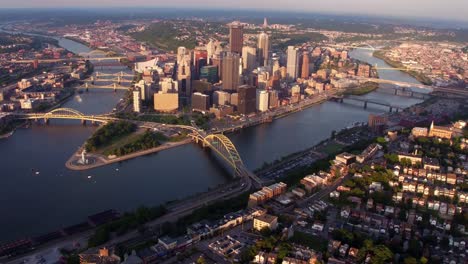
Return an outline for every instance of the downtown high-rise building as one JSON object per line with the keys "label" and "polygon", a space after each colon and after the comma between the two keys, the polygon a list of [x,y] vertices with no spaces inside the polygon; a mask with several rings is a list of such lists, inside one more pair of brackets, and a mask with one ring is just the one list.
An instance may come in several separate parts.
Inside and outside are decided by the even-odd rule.
{"label": "downtown high-rise building", "polygon": [[133,111],[137,113],[140,113],[141,111],[141,98],[140,93],[141,93],[139,89],[137,89],[133,91]]}
{"label": "downtown high-rise building", "polygon": [[250,73],[256,68],[257,64],[257,50],[255,47],[245,46],[244,46],[242,50],[242,54],[243,70],[249,73]]}
{"label": "downtown high-rise building", "polygon": [[264,90],[257,90],[257,98],[256,96],[257,104],[257,110],[261,112],[263,112],[268,111],[269,107],[269,95],[268,91]]}
{"label": "downtown high-rise building", "polygon": [[210,65],[211,65],[213,57],[215,54],[216,50],[216,46],[215,42],[211,39],[210,40],[206,45],[207,57],[207,64]]}
{"label": "downtown high-rise building", "polygon": [[222,59],[222,89],[225,90],[237,90],[239,85],[239,80],[240,72],[239,73],[240,66],[240,57],[237,53],[227,52],[227,53]]}
{"label": "downtown high-rise building", "polygon": [[[247,115],[251,113],[254,113],[256,109],[256,88],[252,86],[247,85],[243,85],[238,88],[238,105],[237,111],[241,114]],[[231,97],[231,104],[233,100]]]}
{"label": "downtown high-rise building", "polygon": [[268,66],[269,60],[270,42],[268,34],[264,32],[263,32],[259,34],[258,39],[258,61],[260,66]]}
{"label": "downtown high-rise building", "polygon": [[299,74],[299,49],[293,46],[288,46],[287,53],[287,78],[292,81],[293,81],[297,79]]}
{"label": "downtown high-rise building", "polygon": [[190,60],[188,56],[184,56],[178,64],[177,72],[178,90],[181,97],[189,98],[191,94],[191,67]]}
{"label": "downtown high-rise building", "polygon": [[302,61],[301,74],[301,78],[304,79],[308,79],[310,74],[309,67],[310,67],[309,63],[310,64],[309,52],[308,51],[304,51],[302,55]]}
{"label": "downtown high-rise building", "polygon": [[196,92],[192,94],[191,104],[192,102],[192,110],[195,111],[200,111],[202,112],[207,111],[209,110],[210,102],[210,98],[208,95],[197,92]]}
{"label": "downtown high-rise building", "polygon": [[235,52],[239,54],[243,53],[242,52],[243,42],[243,26],[238,22],[234,22],[229,25],[230,30],[229,37],[230,48],[230,52]]}

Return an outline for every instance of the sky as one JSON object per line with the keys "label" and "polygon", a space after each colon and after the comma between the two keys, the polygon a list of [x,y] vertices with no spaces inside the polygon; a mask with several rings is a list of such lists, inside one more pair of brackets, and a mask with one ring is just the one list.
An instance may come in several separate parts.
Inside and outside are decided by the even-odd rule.
{"label": "sky", "polygon": [[217,9],[218,8],[228,8],[259,9],[263,8],[273,10],[306,11],[318,13],[331,13],[365,15],[377,15],[405,17],[428,18],[450,20],[468,21],[468,0],[23,0],[19,1],[7,0],[0,0],[0,8],[15,8],[19,7],[23,8],[38,7],[101,7],[105,6],[162,7],[191,7]]}

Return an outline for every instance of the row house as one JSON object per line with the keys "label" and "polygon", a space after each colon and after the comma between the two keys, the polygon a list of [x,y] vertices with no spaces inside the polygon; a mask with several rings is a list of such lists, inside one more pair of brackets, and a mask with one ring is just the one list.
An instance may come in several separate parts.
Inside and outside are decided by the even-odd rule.
{"label": "row house", "polygon": [[450,189],[445,187],[441,187],[437,186],[434,190],[434,195],[438,197],[443,196],[443,197],[447,197],[451,199],[453,199],[455,196],[456,191],[454,189]]}

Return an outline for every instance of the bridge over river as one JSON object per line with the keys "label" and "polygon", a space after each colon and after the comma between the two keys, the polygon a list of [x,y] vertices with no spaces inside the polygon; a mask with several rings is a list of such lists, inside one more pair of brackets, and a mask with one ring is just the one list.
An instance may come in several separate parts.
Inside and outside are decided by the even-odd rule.
{"label": "bridge over river", "polygon": [[13,113],[12,115],[18,119],[29,120],[44,120],[47,124],[50,119],[57,119],[80,120],[83,124],[87,121],[90,121],[94,123],[106,123],[119,120],[128,121],[136,124],[140,127],[150,129],[159,128],[164,125],[164,127],[190,131],[189,135],[193,141],[204,148],[208,148],[214,152],[228,166],[232,169],[232,174],[236,177],[241,177],[253,181],[253,185],[259,188],[263,186],[263,181],[247,168],[245,166],[235,146],[228,137],[222,134],[208,134],[204,131],[192,126],[164,124],[149,122],[145,122],[133,120],[119,119],[108,114],[98,115],[90,115],[84,114],[76,110],[68,108],[58,108],[46,113]]}

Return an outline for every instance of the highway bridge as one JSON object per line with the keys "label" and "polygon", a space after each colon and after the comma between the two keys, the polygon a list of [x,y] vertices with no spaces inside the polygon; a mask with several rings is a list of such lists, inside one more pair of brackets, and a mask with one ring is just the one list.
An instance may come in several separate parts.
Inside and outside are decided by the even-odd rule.
{"label": "highway bridge", "polygon": [[[147,128],[151,129],[165,127],[170,128],[183,129],[189,131],[189,135],[195,143],[199,144],[205,148],[209,148],[223,160],[225,161],[228,166],[232,168],[234,176],[248,179],[253,181],[253,185],[259,188],[263,186],[263,181],[252,172],[246,168],[236,148],[229,138],[222,134],[208,134],[202,130],[196,128],[192,126],[163,124],[148,122],[144,122],[132,120],[125,120],[136,124],[143,128]],[[46,113],[17,113],[11,114],[18,119],[29,120],[44,120],[47,124],[50,119],[57,119],[80,120],[83,124],[87,121],[102,123],[107,123],[112,121],[123,120],[109,115],[90,115],[84,114],[76,110],[68,108],[58,108]]]}

